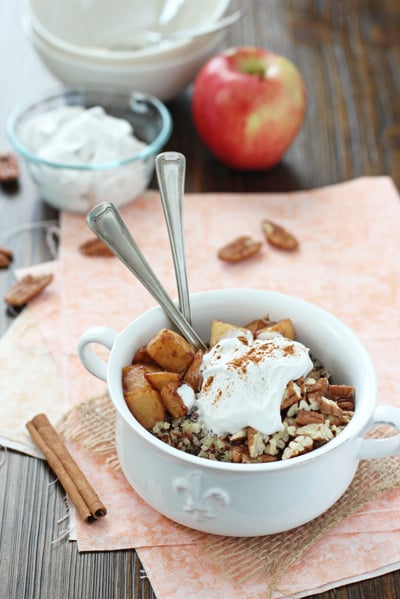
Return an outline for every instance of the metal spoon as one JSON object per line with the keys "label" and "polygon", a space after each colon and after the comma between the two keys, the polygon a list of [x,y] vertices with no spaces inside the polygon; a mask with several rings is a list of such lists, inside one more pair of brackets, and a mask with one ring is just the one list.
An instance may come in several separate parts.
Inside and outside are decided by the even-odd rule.
{"label": "metal spoon", "polygon": [[109,49],[120,51],[140,50],[145,49],[163,42],[185,40],[189,40],[220,31],[229,27],[243,17],[241,11],[237,11],[222,18],[217,21],[196,27],[164,33],[156,30],[142,30],[134,31],[127,42],[121,41],[121,35],[118,44],[113,44]]}
{"label": "metal spoon", "polygon": [[206,345],[197,334],[175,305],[160,282],[132,237],[116,207],[111,202],[105,202],[96,206],[87,214],[86,221],[89,227],[138,279],[157,301],[171,320],[186,339],[195,347],[206,349]]}
{"label": "metal spoon", "polygon": [[156,171],[160,192],[173,258],[177,284],[180,311],[189,323],[191,323],[191,315],[184,246],[183,222],[182,222],[184,186],[186,159],[181,153],[169,151],[159,154],[156,158]]}

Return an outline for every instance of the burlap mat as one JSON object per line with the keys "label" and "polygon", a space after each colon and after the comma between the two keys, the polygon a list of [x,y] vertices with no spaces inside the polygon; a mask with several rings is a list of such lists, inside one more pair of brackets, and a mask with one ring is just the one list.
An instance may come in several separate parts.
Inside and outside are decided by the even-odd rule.
{"label": "burlap mat", "polygon": [[[200,533],[198,537],[198,541],[207,553],[207,557],[220,564],[224,575],[234,582],[242,582],[256,574],[265,576],[269,597],[277,588],[283,593],[282,582],[283,575],[298,558],[317,540],[326,532],[348,516],[381,494],[400,485],[400,456],[389,457],[361,461],[354,479],[345,494],[326,512],[319,517],[302,526],[286,532],[262,537],[239,538],[235,537],[226,537]],[[84,401],[64,416],[58,427],[61,433],[68,439],[77,441],[89,450],[99,455],[116,469],[120,468],[115,448],[115,408],[107,395]],[[379,425],[367,434],[371,437],[383,437],[397,434],[393,427]]]}

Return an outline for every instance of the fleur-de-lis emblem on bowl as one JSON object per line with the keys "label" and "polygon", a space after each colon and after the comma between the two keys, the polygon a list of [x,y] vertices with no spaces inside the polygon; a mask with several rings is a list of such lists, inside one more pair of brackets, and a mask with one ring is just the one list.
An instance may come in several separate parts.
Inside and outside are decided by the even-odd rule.
{"label": "fleur-de-lis emblem on bowl", "polygon": [[192,514],[195,520],[210,519],[214,518],[218,515],[215,510],[216,506],[225,507],[230,504],[230,497],[226,490],[218,487],[211,487],[204,490],[203,477],[200,471],[191,471],[184,477],[178,477],[173,480],[172,485],[175,491],[184,497],[182,509],[185,511]]}

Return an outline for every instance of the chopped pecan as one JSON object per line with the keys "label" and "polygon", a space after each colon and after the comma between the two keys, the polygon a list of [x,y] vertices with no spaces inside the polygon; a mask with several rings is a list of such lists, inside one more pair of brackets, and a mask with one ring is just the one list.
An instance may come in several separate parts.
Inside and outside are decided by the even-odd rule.
{"label": "chopped pecan", "polygon": [[12,260],[13,260],[13,255],[12,251],[4,247],[0,247],[0,268],[7,268]]}
{"label": "chopped pecan", "polygon": [[354,416],[354,412],[352,411],[343,411],[341,419],[341,424],[348,424],[353,417]]}
{"label": "chopped pecan", "polygon": [[328,391],[328,397],[331,399],[348,399],[353,397],[355,390],[353,386],[341,384],[330,384]]}
{"label": "chopped pecan", "polygon": [[[327,420],[328,420],[331,427],[336,427],[340,426],[341,422],[341,418],[337,416],[333,415],[327,415]],[[334,430],[333,428],[332,430]]]}
{"label": "chopped pecan", "polygon": [[288,445],[283,452],[282,456],[282,460],[293,458],[308,452],[312,449],[314,444],[312,438],[307,435],[300,435],[295,437]]}
{"label": "chopped pecan", "polygon": [[89,239],[79,245],[79,250],[83,255],[90,256],[95,256],[110,257],[114,255],[111,251],[101,240],[97,238],[92,238],[94,239]]}
{"label": "chopped pecan", "polygon": [[324,415],[318,412],[312,411],[303,410],[299,410],[296,416],[295,421],[296,425],[300,427],[304,425],[312,424],[317,423],[324,423],[325,419]]}
{"label": "chopped pecan", "polygon": [[307,393],[306,398],[307,396],[307,400],[311,403],[315,403],[316,401],[318,404],[322,396],[322,394],[320,391],[316,391],[316,392]]}
{"label": "chopped pecan", "polygon": [[264,453],[270,455],[274,456],[278,455],[280,451],[284,449],[288,441],[290,436],[294,436],[295,428],[288,425],[287,421],[284,421],[284,428],[270,436],[266,443]]}
{"label": "chopped pecan", "polygon": [[316,381],[312,382],[309,383],[311,384],[307,384],[307,391],[308,393],[317,392],[321,392],[325,396],[327,392],[329,387],[329,382],[327,378],[326,377],[322,377]]}
{"label": "chopped pecan", "polygon": [[233,443],[238,443],[242,442],[247,439],[247,427],[244,427],[238,431],[230,436],[230,442]]}
{"label": "chopped pecan", "polygon": [[333,434],[329,426],[325,424],[317,423],[312,424],[308,424],[297,429],[297,435],[303,435],[308,436],[314,441],[320,443],[329,441],[333,438]]}
{"label": "chopped pecan", "polygon": [[241,463],[242,461],[243,454],[245,450],[243,445],[239,445],[232,448],[232,461],[235,463]]}
{"label": "chopped pecan", "polygon": [[14,155],[10,153],[4,153],[0,155],[0,183],[10,183],[14,182],[18,179],[19,175],[19,170],[18,163]]}
{"label": "chopped pecan", "polygon": [[320,411],[320,406],[319,401],[312,400],[306,399],[301,399],[296,403],[290,406],[286,415],[290,418],[294,418],[300,410],[309,411]]}
{"label": "chopped pecan", "polygon": [[289,232],[281,226],[271,221],[271,220],[266,219],[262,221],[262,227],[266,240],[272,245],[280,249],[288,251],[292,251],[297,249],[299,245],[298,241],[293,234]]}
{"label": "chopped pecan", "polygon": [[38,295],[50,284],[53,279],[53,274],[43,274],[34,276],[28,274],[9,289],[4,298],[5,302],[10,306],[17,307],[23,306],[29,301]]}
{"label": "chopped pecan", "polygon": [[336,401],[329,399],[324,396],[322,396],[319,401],[320,411],[322,414],[333,415],[341,418],[343,413],[342,409],[341,409]]}
{"label": "chopped pecan", "polygon": [[249,236],[241,236],[223,247],[218,252],[218,258],[224,261],[235,263],[250,258],[260,251],[262,245],[261,242],[255,241]]}
{"label": "chopped pecan", "polygon": [[254,458],[251,458],[248,453],[244,451],[242,454],[242,463],[259,463],[274,462],[280,459],[276,456],[269,455],[265,454],[262,454]]}
{"label": "chopped pecan", "polygon": [[265,448],[264,435],[258,431],[251,427],[248,427],[247,432],[247,442],[248,446],[249,454],[251,458],[255,458],[263,453]]}
{"label": "chopped pecan", "polygon": [[285,391],[281,404],[280,409],[284,410],[297,403],[302,397],[301,388],[296,382],[290,381],[287,385]]}
{"label": "chopped pecan", "polygon": [[350,399],[338,399],[337,401],[337,405],[344,411],[349,411],[354,412],[355,405],[354,404],[354,400]]}

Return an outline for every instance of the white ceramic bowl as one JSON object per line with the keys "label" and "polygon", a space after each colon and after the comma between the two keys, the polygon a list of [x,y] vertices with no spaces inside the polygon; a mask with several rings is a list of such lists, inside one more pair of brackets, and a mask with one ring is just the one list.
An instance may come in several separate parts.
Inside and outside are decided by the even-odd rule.
{"label": "white ceramic bowl", "polygon": [[[130,364],[135,351],[163,327],[172,325],[158,306],[139,317],[118,334],[110,328],[96,327],[87,331],[80,339],[78,348],[81,361],[92,374],[107,381],[111,398],[117,410],[116,445],[122,469],[133,488],[154,508],[174,521],[204,532],[236,536],[253,536],[281,532],[308,522],[326,511],[345,491],[354,477],[360,458],[380,457],[398,452],[400,447],[400,435],[384,439],[363,439],[362,434],[376,422],[390,422],[400,429],[400,408],[376,407],[377,388],[373,366],[366,351],[356,335],[344,323],[320,308],[297,298],[273,292],[250,289],[208,291],[193,295],[191,301],[194,327],[206,340],[212,318],[243,324],[268,313],[274,321],[288,316],[293,320],[299,340],[306,344],[333,374],[335,382],[354,385],[356,389],[356,406],[354,416],[343,432],[327,444],[309,453],[289,460],[260,464],[238,464],[217,462],[189,455],[165,444],[142,427],[131,414],[123,398],[121,372],[123,366]],[[100,343],[111,350],[107,364],[95,355],[93,343]]]}
{"label": "white ceramic bowl", "polygon": [[77,56],[54,47],[36,33],[26,20],[25,25],[26,33],[38,55],[52,74],[65,85],[72,86],[88,85],[105,87],[109,89],[138,90],[155,96],[163,101],[169,100],[175,96],[191,82],[204,62],[219,49],[225,33],[216,34],[199,45],[175,56],[166,56],[161,60],[148,63],[126,61],[112,62],[105,60],[96,61],[85,56]]}
{"label": "white ceramic bowl", "polygon": [[[104,88],[86,88],[57,88],[19,108],[9,116],[7,123],[7,131],[10,141],[15,149],[24,159],[41,195],[46,202],[59,210],[81,213],[86,213],[95,205],[111,198],[116,205],[121,206],[133,200],[142,193],[147,186],[154,172],[155,157],[167,141],[172,131],[172,119],[169,112],[163,103],[155,97],[138,92],[111,91]],[[109,115],[129,122],[133,129],[134,136],[146,145],[130,144],[129,148],[136,147],[133,154],[118,155],[105,161],[85,163],[76,159],[61,160],[58,156],[45,158],[30,146],[31,141],[28,127],[32,118],[47,114],[51,110],[74,106],[85,108],[100,106]],[[96,153],[98,147],[91,132],[90,152]],[[84,147],[85,128],[78,134]],[[98,143],[104,147],[103,133]],[[54,134],[61,133],[59,129]]]}
{"label": "white ceramic bowl", "polygon": [[[27,7],[32,27],[37,34],[51,46],[75,56],[111,61],[119,60],[140,61],[150,60],[159,62],[168,57],[181,56],[198,48],[204,43],[205,39],[169,40],[139,49],[127,49],[133,44],[135,39],[144,30],[156,31],[167,35],[172,33],[213,23],[223,15],[231,0],[183,0],[174,3],[163,0],[118,0],[111,3],[107,0],[97,0],[93,2],[67,0],[57,5],[46,0],[28,0]],[[210,34],[205,41],[210,41],[214,35]]]}

